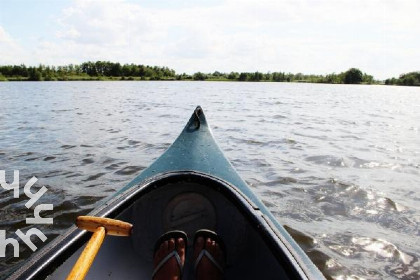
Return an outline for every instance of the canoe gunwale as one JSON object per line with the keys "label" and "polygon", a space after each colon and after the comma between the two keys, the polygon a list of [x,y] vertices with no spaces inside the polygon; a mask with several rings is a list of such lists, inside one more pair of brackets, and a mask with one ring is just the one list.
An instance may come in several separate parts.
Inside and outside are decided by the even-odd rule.
{"label": "canoe gunwale", "polygon": [[[90,212],[89,215],[101,217],[114,218],[136,202],[142,196],[156,189],[164,186],[174,181],[190,181],[196,183],[204,182],[206,187],[212,188],[216,191],[222,193],[244,216],[262,236],[267,245],[280,263],[292,278],[303,279],[309,279],[308,275],[311,275],[297,258],[298,256],[282,237],[270,220],[247,196],[242,193],[240,189],[229,183],[221,179],[208,174],[195,171],[174,171],[158,174],[145,180],[138,184],[109,199]],[[81,231],[73,225],[68,231],[56,238],[44,247],[40,252],[36,254],[13,273],[11,274],[9,279],[37,279],[48,276],[70,256],[83,246],[92,234],[86,231]]]}

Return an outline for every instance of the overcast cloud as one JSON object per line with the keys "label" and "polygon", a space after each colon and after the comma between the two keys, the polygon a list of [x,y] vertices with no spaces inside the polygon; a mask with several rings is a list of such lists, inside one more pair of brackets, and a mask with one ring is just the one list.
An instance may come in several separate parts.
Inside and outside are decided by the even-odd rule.
{"label": "overcast cloud", "polygon": [[[238,1],[232,0],[220,1],[127,1],[77,1],[61,2],[57,7],[38,7],[36,20],[26,21],[21,9],[28,9],[27,17],[36,17],[29,13],[36,1],[21,1],[19,7],[15,7],[11,0],[0,12],[0,64],[19,64],[36,65],[40,63],[58,65],[99,60],[167,66],[179,72],[248,71],[279,71],[321,74],[344,71],[351,67],[357,67],[381,80],[407,72],[420,70],[420,1],[311,1],[307,0],[295,1]],[[53,2],[43,2],[44,6],[54,6]]]}

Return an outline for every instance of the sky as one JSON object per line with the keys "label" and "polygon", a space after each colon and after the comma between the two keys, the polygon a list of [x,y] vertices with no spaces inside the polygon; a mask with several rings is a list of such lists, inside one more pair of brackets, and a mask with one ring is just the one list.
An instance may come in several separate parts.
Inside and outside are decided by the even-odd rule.
{"label": "sky", "polygon": [[209,0],[73,0],[0,0],[0,65],[23,64],[29,66],[41,64],[56,65],[78,64],[88,61],[106,60],[114,62],[164,66],[174,69],[177,73],[212,72],[255,72],[286,72],[312,74],[325,74],[342,72],[352,67],[356,67],[378,79],[397,77],[403,73],[420,70],[420,0],[362,0],[292,0]]}

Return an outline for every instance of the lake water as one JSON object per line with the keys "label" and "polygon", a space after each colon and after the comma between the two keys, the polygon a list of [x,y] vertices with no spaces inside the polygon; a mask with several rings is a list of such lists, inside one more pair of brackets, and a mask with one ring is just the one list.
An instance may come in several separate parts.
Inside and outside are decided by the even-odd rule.
{"label": "lake water", "polygon": [[[54,225],[38,226],[47,236],[49,241],[69,227],[76,217],[93,209],[99,200],[114,193],[163,153],[176,138],[197,105],[202,106],[218,143],[239,173],[303,248],[326,276],[335,279],[420,279],[420,88],[375,86],[272,83],[184,82],[10,82],[0,84],[0,170],[5,170],[9,183],[13,178],[13,170],[20,170],[21,189],[32,176],[38,177],[37,187],[46,186],[48,190],[38,203],[53,203],[54,210],[47,213],[54,218]],[[8,237],[16,237],[14,233],[18,228],[26,233],[25,217],[33,217],[33,210],[27,210],[25,195],[13,199],[12,192],[0,189],[0,230],[6,230]],[[8,246],[6,258],[0,258],[0,269],[3,273],[29,256],[33,252],[24,244],[20,244],[21,258],[12,258],[12,249]],[[45,243],[33,240],[39,248]]]}

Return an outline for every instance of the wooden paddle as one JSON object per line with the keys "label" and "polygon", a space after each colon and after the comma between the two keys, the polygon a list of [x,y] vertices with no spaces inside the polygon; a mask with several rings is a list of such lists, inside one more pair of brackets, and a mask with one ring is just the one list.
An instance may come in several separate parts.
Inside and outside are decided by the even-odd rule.
{"label": "wooden paddle", "polygon": [[132,224],[118,220],[89,216],[78,216],[75,224],[81,229],[94,232],[91,238],[68,276],[66,280],[80,280],[84,279],[95,258],[104,239],[106,234],[117,236],[130,236],[132,229]]}

